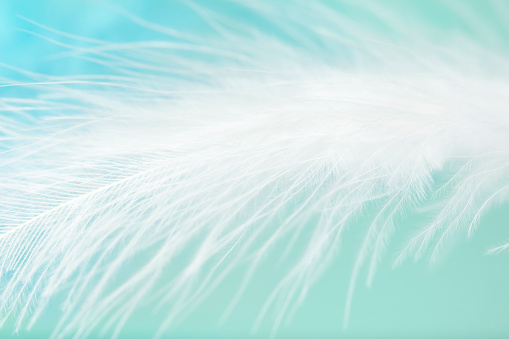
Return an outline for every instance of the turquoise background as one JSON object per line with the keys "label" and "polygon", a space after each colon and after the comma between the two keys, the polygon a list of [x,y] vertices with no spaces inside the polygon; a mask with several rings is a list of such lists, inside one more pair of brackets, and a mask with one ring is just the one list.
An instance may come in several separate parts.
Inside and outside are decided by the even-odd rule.
{"label": "turquoise background", "polygon": [[[355,294],[349,328],[342,331],[343,308],[349,279],[355,255],[366,226],[361,223],[352,226],[343,242],[344,246],[338,259],[311,291],[291,322],[283,324],[278,332],[279,338],[509,338],[509,252],[494,256],[483,255],[489,246],[498,244],[508,237],[509,205],[497,207],[484,216],[474,238],[467,242],[465,233],[459,234],[453,249],[444,255],[441,262],[431,267],[426,260],[415,263],[408,262],[394,271],[390,267],[399,247],[412,231],[422,225],[423,220],[411,217],[402,222],[371,289],[366,288],[361,279]],[[7,1],[0,2],[0,63],[10,67],[0,67],[0,82],[10,79],[26,80],[26,76],[16,71],[12,67],[53,75],[64,75],[90,73],[102,74],[109,71],[79,58],[59,57],[59,53],[67,50],[43,39],[54,35],[24,20],[20,16],[65,32],[115,42],[168,39],[165,35],[144,28],[128,20],[107,4],[113,4],[152,22],[188,32],[210,34],[210,28],[192,11],[178,1],[147,0],[98,2],[59,0],[33,1]],[[468,11],[459,14],[452,10],[449,1],[386,1],[385,5],[394,9],[407,18],[408,27],[416,30],[431,41],[442,43],[452,36],[461,35],[472,39],[482,45],[505,53],[509,39],[505,18],[486,1],[463,1]],[[248,336],[255,319],[276,278],[279,268],[270,257],[257,273],[241,302],[226,322],[219,326],[218,321],[246,270],[239,268],[188,318],[170,331],[169,335],[176,338],[239,338]],[[144,338],[162,316],[147,309],[136,315],[136,321],[130,322],[122,333],[122,338]],[[397,38],[400,32],[388,27],[374,16],[339,2],[330,1],[330,5],[390,37]],[[31,331],[12,336],[20,338],[45,338],[50,334],[59,306],[54,305]],[[225,1],[203,2],[227,15],[256,24],[269,31],[262,18],[252,16]],[[264,321],[253,337],[267,337],[272,329],[271,321]],[[0,96],[28,95],[21,89],[0,89]],[[12,324],[7,324],[0,332],[1,339],[11,337]],[[472,27],[472,15],[487,29],[483,31]],[[63,37],[62,41],[79,46],[88,44]],[[41,36],[28,33],[25,29]],[[283,33],[274,31],[277,36]]]}

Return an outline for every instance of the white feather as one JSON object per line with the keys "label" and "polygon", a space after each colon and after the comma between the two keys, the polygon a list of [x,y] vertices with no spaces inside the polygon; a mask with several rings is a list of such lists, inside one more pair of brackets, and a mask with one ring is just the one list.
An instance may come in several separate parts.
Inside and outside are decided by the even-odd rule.
{"label": "white feather", "polygon": [[[54,337],[86,337],[99,325],[116,336],[132,313],[145,301],[164,308],[169,313],[158,334],[193,310],[236,266],[248,264],[248,273],[223,318],[229,316],[258,266],[278,245],[299,253],[299,258],[271,294],[256,324],[277,301],[281,315],[274,320],[274,328],[301,303],[309,289],[336,256],[344,233],[370,205],[377,209],[366,229],[351,278],[345,316],[345,326],[360,270],[367,269],[370,285],[395,228],[405,231],[398,218],[416,208],[434,205],[434,220],[408,241],[395,265],[410,257],[436,259],[447,240],[458,233],[473,235],[484,210],[507,199],[509,191],[509,89],[503,39],[482,22],[469,21],[474,31],[490,38],[484,45],[462,36],[444,36],[442,43],[433,40],[438,32],[426,29],[411,32],[406,16],[375,3],[348,6],[375,18],[392,33],[351,20],[342,10],[324,2],[297,2],[292,4],[247,2],[242,8],[274,25],[278,35],[189,3],[214,32],[202,37],[153,25],[124,12],[133,22],[168,35],[168,41],[115,43],[86,39],[89,47],[70,47],[58,41],[69,34],[47,29],[46,35],[69,50],[69,55],[85,58],[109,68],[112,75],[50,76],[19,71],[33,80],[25,83],[10,82],[1,87],[21,87],[32,92],[29,98],[3,97],[0,101],[0,282],[0,313],[2,322],[15,316],[17,329],[32,325],[57,296],[64,296],[62,312]],[[457,1],[450,8],[465,17],[470,8]],[[412,27],[426,26],[426,20],[417,18]],[[508,10],[498,7],[506,18]]]}

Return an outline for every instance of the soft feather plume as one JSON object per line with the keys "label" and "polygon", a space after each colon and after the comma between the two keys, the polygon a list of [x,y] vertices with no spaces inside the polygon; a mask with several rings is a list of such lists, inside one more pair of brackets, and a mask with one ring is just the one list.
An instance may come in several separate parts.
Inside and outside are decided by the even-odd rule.
{"label": "soft feather plume", "polygon": [[[235,5],[273,27],[277,34],[271,34],[250,22],[245,23],[192,2],[188,4],[210,27],[209,35],[199,36],[155,25],[117,9],[120,15],[169,37],[166,41],[114,43],[77,37],[36,24],[50,41],[69,48],[69,55],[95,62],[110,69],[109,75],[49,76],[16,70],[31,80],[21,83],[4,79],[3,90],[19,87],[31,93],[25,97],[3,96],[0,100],[0,312],[2,323],[14,316],[17,329],[32,326],[54,299],[61,300],[62,312],[54,337],[85,337],[98,327],[116,337],[132,313],[143,303],[150,303],[168,313],[157,335],[193,310],[237,265],[248,265],[243,284],[231,295],[232,303],[223,316],[228,318],[260,263],[279,245],[284,247],[282,258],[293,250],[299,258],[274,288],[254,325],[258,324],[271,307],[279,307],[274,328],[301,303],[310,288],[337,255],[344,232],[370,206],[375,208],[353,269],[345,314],[345,326],[360,270],[366,269],[370,285],[388,244],[402,215],[423,207],[433,210],[433,220],[404,244],[395,265],[410,257],[436,260],[447,241],[456,234],[473,236],[482,214],[493,205],[507,200],[509,193],[509,89],[504,40],[509,28],[501,19],[502,33],[474,20],[471,6],[461,2],[449,3],[450,9],[471,24],[472,32],[488,37],[483,45],[461,35],[444,35],[441,42],[431,42],[438,31],[409,29],[408,20],[413,20],[413,27],[426,27],[426,17],[408,18],[397,9],[384,8],[380,2],[330,4],[322,2],[263,3],[250,1]],[[370,26],[350,19],[345,8],[375,18],[379,25]],[[507,18],[508,12],[504,1],[485,4]],[[89,45],[77,47],[60,42],[75,38]],[[509,246],[501,243],[490,252],[500,252]]]}

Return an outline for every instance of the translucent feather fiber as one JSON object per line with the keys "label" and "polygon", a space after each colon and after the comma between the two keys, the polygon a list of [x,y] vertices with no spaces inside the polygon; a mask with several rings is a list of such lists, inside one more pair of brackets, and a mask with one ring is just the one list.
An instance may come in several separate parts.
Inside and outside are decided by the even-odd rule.
{"label": "translucent feather fiber", "polygon": [[[370,285],[394,232],[406,232],[401,218],[410,211],[431,210],[433,217],[416,235],[409,232],[395,265],[409,258],[436,260],[451,237],[472,236],[484,212],[509,197],[509,95],[507,45],[509,9],[505,1],[485,3],[501,16],[496,30],[491,24],[477,21],[468,3],[450,2],[448,8],[469,23],[472,32],[487,37],[482,43],[460,34],[443,34],[438,42],[432,38],[441,33],[426,29],[425,17],[411,18],[378,2],[341,2],[344,7],[326,1],[240,2],[234,4],[274,28],[279,34],[271,34],[254,24],[223,15],[199,3],[187,3],[210,27],[209,34],[201,36],[155,25],[118,9],[120,14],[140,25],[167,35],[168,40],[125,43],[113,43],[73,36],[34,23],[49,41],[69,48],[69,56],[87,59],[111,70],[108,75],[48,76],[15,69],[29,80],[22,83],[2,78],[1,90],[21,88],[30,95],[0,97],[0,320],[15,319],[16,329],[30,328],[54,301],[61,307],[61,317],[53,332],[55,338],[86,337],[98,327],[115,338],[139,306],[147,303],[167,313],[155,336],[161,336],[173,324],[189,314],[235,267],[246,265],[246,274],[222,318],[229,316],[261,262],[283,245],[282,259],[291,251],[299,257],[278,282],[252,325],[257,326],[271,308],[278,308],[273,330],[299,306],[314,283],[339,254],[344,233],[370,208],[377,210],[366,224],[351,276],[344,321],[346,327],[360,271],[365,270]],[[350,19],[345,7],[376,19],[377,25],[370,26]],[[491,253],[508,249],[509,230],[500,230],[501,243],[492,245]],[[76,47],[60,41],[69,37],[88,45]]]}

